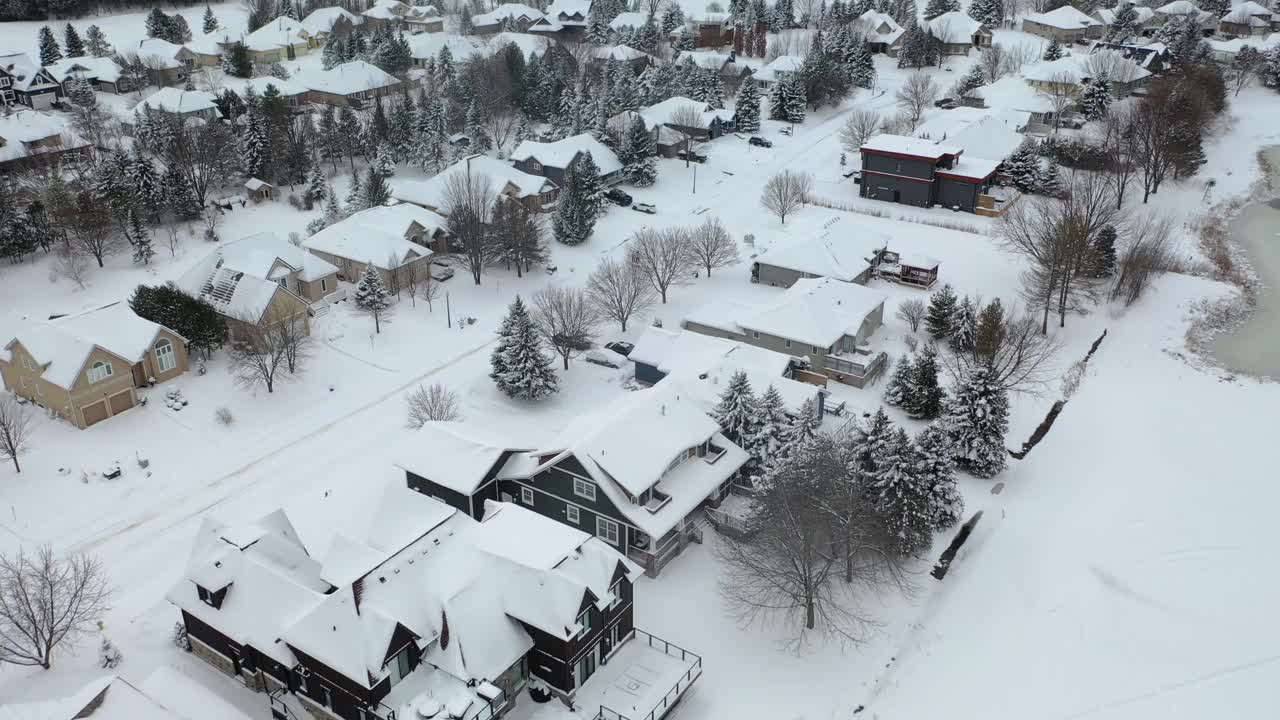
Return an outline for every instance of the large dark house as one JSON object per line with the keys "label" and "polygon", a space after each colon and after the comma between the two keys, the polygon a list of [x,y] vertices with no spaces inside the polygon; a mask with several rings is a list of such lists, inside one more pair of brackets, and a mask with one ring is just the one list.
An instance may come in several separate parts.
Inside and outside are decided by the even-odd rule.
{"label": "large dark house", "polygon": [[579,418],[555,439],[540,442],[532,451],[517,450],[530,444],[527,438],[504,440],[468,422],[428,423],[404,450],[398,463],[406,472],[407,486],[473,515],[493,500],[516,503],[573,528],[592,534],[654,575],[692,542],[702,542],[698,526],[704,507],[723,499],[748,455],[724,436],[694,394],[673,384],[633,393],[600,411]]}
{"label": "large dark house", "polygon": [[255,691],[268,691],[275,717],[293,717],[284,696],[291,694],[316,720],[391,720],[420,717],[486,720],[502,716],[528,693],[542,700],[557,698],[593,718],[601,707],[622,707],[616,676],[641,666],[658,668],[652,693],[627,697],[626,711],[608,716],[640,720],[661,703],[676,701],[701,672],[701,658],[633,628],[632,585],[640,570],[604,542],[512,504],[487,502],[480,520],[398,484],[373,493],[362,483],[328,491],[239,527],[204,521],[182,579],[167,596],[181,610],[193,653]]}
{"label": "large dark house", "polygon": [[923,207],[938,205],[975,213],[1001,161],[963,156],[963,149],[938,144],[928,139],[881,134],[867,141],[861,148],[861,173],[859,194],[863,197]]}
{"label": "large dark house", "polygon": [[532,175],[546,177],[560,187],[565,187],[567,183],[566,175],[569,167],[582,156],[589,154],[598,169],[601,182],[609,186],[623,180],[623,167],[617,156],[609,147],[598,141],[589,134],[583,133],[552,142],[523,141],[511,152],[510,159],[517,170]]}

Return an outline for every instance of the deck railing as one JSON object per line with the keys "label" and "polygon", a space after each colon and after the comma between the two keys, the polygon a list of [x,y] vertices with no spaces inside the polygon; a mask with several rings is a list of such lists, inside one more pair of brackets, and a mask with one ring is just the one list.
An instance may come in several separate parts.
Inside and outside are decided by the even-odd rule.
{"label": "deck railing", "polygon": [[693,664],[677,681],[674,687],[665,694],[661,702],[642,718],[633,718],[602,705],[593,720],[657,720],[679,701],[686,690],[700,677],[702,670],[702,657],[681,647],[638,628],[633,628],[633,641],[645,640],[650,648],[659,649],[665,654],[687,661],[692,660]]}

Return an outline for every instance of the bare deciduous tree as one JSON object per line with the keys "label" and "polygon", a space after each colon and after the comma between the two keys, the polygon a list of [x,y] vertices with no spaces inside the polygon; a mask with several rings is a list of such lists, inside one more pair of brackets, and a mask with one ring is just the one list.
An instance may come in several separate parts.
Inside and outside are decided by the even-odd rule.
{"label": "bare deciduous tree", "polygon": [[921,298],[911,298],[900,303],[896,312],[896,316],[909,324],[912,332],[916,332],[919,326],[927,314],[927,305]]}
{"label": "bare deciduous tree", "polygon": [[785,224],[786,217],[807,202],[808,197],[812,189],[813,177],[810,173],[785,170],[774,175],[767,181],[761,197],[761,205],[780,218],[781,222]]}
{"label": "bare deciduous tree", "polygon": [[73,251],[91,257],[96,261],[99,268],[103,268],[105,259],[118,253],[125,246],[117,225],[112,221],[106,205],[91,197],[88,193],[84,193],[76,201],[76,212],[69,224],[69,233]]}
{"label": "bare deciduous tree", "polygon": [[924,113],[932,104],[936,100],[939,93],[939,88],[931,76],[922,72],[916,72],[911,75],[897,92],[895,97],[899,108],[910,124],[910,130],[914,130]]}
{"label": "bare deciduous tree", "polygon": [[519,202],[505,197],[499,197],[493,210],[490,230],[494,239],[495,260],[515,266],[519,278],[535,264],[545,264],[549,256],[544,225],[540,219]]}
{"label": "bare deciduous tree", "polygon": [[1062,346],[1059,337],[1042,333],[1040,320],[1016,308],[1008,308],[1004,314],[999,330],[994,336],[990,347],[975,346],[966,352],[941,352],[940,357],[950,376],[958,383],[971,376],[972,370],[980,365],[991,367],[994,382],[1007,391],[1038,394],[1058,375],[1053,360]]}
{"label": "bare deciduous tree", "polygon": [[53,654],[63,643],[72,642],[94,629],[106,609],[110,594],[101,562],[87,555],[75,554],[62,558],[55,556],[51,546],[43,545],[31,554],[20,548],[15,555],[0,554],[0,663],[51,668]]}
{"label": "bare deciduous tree", "polygon": [[1138,151],[1134,108],[1129,104],[1117,104],[1097,123],[1094,131],[1096,141],[1103,154],[1110,160],[1107,170],[1107,174],[1118,209],[1123,206],[1124,196],[1132,180],[1135,170],[1135,161]]}
{"label": "bare deciduous tree", "polygon": [[459,250],[455,255],[459,263],[471,273],[474,283],[479,286],[484,268],[494,259],[497,247],[487,224],[496,198],[488,175],[473,174],[468,170],[457,169],[453,171],[445,181],[442,210],[448,219],[449,229]]}
{"label": "bare deciduous tree", "polygon": [[1052,109],[1055,131],[1060,125],[1062,116],[1075,104],[1078,92],[1078,87],[1074,75],[1066,72],[1059,72],[1052,75],[1049,80],[1042,83],[1037,87],[1038,94],[1046,98]]}
{"label": "bare deciduous tree", "polygon": [[655,290],[634,263],[605,257],[591,274],[586,285],[587,294],[601,317],[619,323],[622,333],[626,332],[628,322],[633,315],[646,311],[656,298]]}
{"label": "bare deciduous tree", "polygon": [[535,310],[534,321],[546,343],[562,358],[563,368],[567,370],[572,356],[576,353],[588,350],[594,345],[596,329],[600,319],[586,292],[581,289],[555,286],[542,289],[532,297]]}
{"label": "bare deciduous tree", "polygon": [[442,291],[440,283],[433,280],[427,280],[421,284],[418,290],[417,295],[426,301],[429,308],[429,312],[433,312],[433,303],[439,296]]}
{"label": "bare deciduous tree", "polygon": [[408,408],[408,427],[415,429],[421,428],[426,422],[446,422],[459,420],[461,416],[458,397],[443,384],[435,383],[429,386],[419,385],[405,397]]}
{"label": "bare deciduous tree", "polygon": [[658,294],[663,305],[667,300],[667,293],[671,286],[685,282],[693,267],[693,260],[689,248],[688,232],[683,228],[672,227],[660,230],[644,228],[636,232],[628,247],[627,260],[651,285]]}
{"label": "bare deciduous tree", "polygon": [[304,361],[309,354],[310,338],[307,332],[305,312],[285,317],[281,317],[270,314],[260,319],[249,317],[238,317],[238,330],[228,352],[229,361],[238,385],[249,390],[260,385],[266,388],[268,393],[272,393],[282,370],[287,370],[291,374],[301,374]]}
{"label": "bare deciduous tree", "polygon": [[841,130],[840,135],[843,148],[849,153],[857,153],[864,144],[873,137],[881,132],[882,118],[878,111],[870,108],[858,108],[851,112]]}
{"label": "bare deciduous tree", "polygon": [[14,395],[6,394],[0,397],[0,459],[12,460],[16,473],[22,472],[18,457],[24,450],[29,433],[32,416],[28,405],[19,403]]}
{"label": "bare deciduous tree", "polygon": [[694,261],[706,271],[707,276],[711,277],[712,269],[736,264],[739,260],[737,245],[718,218],[709,217],[701,224],[690,231],[690,252]]}
{"label": "bare deciduous tree", "polygon": [[1002,78],[1006,74],[1005,46],[998,44],[982,49],[978,60],[987,84],[993,83]]}
{"label": "bare deciduous tree", "polygon": [[416,308],[416,300],[421,292],[423,284],[430,282],[429,262],[418,262],[414,263],[407,263],[403,268],[403,273],[401,277],[401,284],[410,296],[412,306]]}
{"label": "bare deciduous tree", "polygon": [[1177,270],[1179,263],[1172,244],[1174,226],[1172,219],[1152,213],[1129,219],[1124,225],[1128,241],[1118,258],[1116,278],[1110,293],[1111,300],[1123,300],[1127,306],[1137,301],[1156,275]]}
{"label": "bare deciduous tree", "polygon": [[685,104],[672,112],[668,121],[682,137],[682,145],[685,153],[686,167],[688,167],[692,157],[701,146],[707,126],[707,122],[694,104]]}
{"label": "bare deciduous tree", "polygon": [[59,246],[56,252],[55,265],[55,272],[58,276],[65,277],[81,289],[86,288],[90,270],[90,264],[86,255],[77,247]]}

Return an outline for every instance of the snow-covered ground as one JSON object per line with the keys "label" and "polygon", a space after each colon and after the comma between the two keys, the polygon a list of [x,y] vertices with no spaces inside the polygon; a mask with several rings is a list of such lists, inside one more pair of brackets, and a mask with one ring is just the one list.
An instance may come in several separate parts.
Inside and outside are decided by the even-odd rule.
{"label": "snow-covered ground", "polygon": [[[920,572],[913,595],[866,599],[881,628],[864,646],[817,645],[800,657],[779,649],[788,627],[739,628],[725,613],[715,586],[719,568],[709,545],[691,547],[656,580],[637,585],[636,625],[702,655],[705,671],[680,711],[694,718],[843,718],[864,704],[871,717],[1076,718],[1265,717],[1276,705],[1265,693],[1280,681],[1280,632],[1270,616],[1280,590],[1263,561],[1270,536],[1267,511],[1279,500],[1269,449],[1280,388],[1199,369],[1184,356],[1183,338],[1194,302],[1231,291],[1202,279],[1171,275],[1133,308],[1103,306],[1063,328],[1062,367],[1080,358],[1103,329],[1109,331],[1079,392],[1029,459],[1011,464],[998,496],[987,482],[962,479],[967,509],[986,513],[943,584]],[[906,74],[881,56],[879,87],[811,116],[789,137],[765,120],[769,150],[729,135],[706,146],[706,166],[661,160],[659,185],[627,192],[660,208],[656,216],[612,208],[583,247],[553,246],[554,276],[491,270],[477,287],[461,272],[447,283],[448,305],[403,302],[381,334],[344,304],[316,322],[314,352],[304,377],[269,394],[235,389],[223,358],[151,392],[154,400],[176,386],[190,403],[177,413],[157,401],[84,431],[41,418],[20,475],[0,465],[0,550],[46,542],[102,557],[116,590],[104,630],[124,652],[123,676],[140,681],[162,666],[195,678],[254,718],[266,716],[265,701],[171,646],[168,633],[179,614],[162,597],[177,579],[199,519],[211,513],[231,521],[253,519],[300,492],[342,484],[397,480],[389,457],[406,439],[403,393],[422,382],[442,382],[460,394],[465,417],[498,426],[553,430],[627,392],[624,373],[576,361],[563,376],[561,393],[535,406],[507,400],[488,381],[488,347],[507,303],[551,283],[580,285],[601,257],[621,254],[635,229],[720,218],[740,244],[742,263],[678,287],[625,335],[632,340],[656,317],[672,328],[686,312],[710,300],[764,301],[782,291],[748,283],[750,257],[784,239],[826,233],[837,239],[872,230],[890,235],[896,248],[933,256],[957,292],[1016,302],[1021,261],[999,247],[987,219],[862,200],[839,164],[841,117],[855,106],[894,110],[893,92]],[[1280,141],[1280,94],[1252,87],[1235,98],[1198,177],[1165,186],[1150,208],[1187,222],[1216,202],[1242,195],[1257,176],[1256,149]],[[213,248],[187,236],[173,258],[165,249],[145,271],[116,256],[80,291],[52,278],[48,258],[0,270],[0,295],[6,308],[40,317],[123,299],[136,284],[174,279]],[[95,636],[48,672],[0,668],[0,700],[46,697],[72,689],[93,675]],[[813,172],[820,197],[889,215],[882,218],[809,206],[780,223],[757,203],[764,179],[783,168]],[[230,212],[218,230],[224,237],[300,231],[311,218],[280,201]],[[893,316],[897,303],[920,291],[876,283],[889,300],[876,342],[893,355],[903,351],[907,326]],[[1015,397],[1008,445],[1017,447],[1040,421],[1053,397]],[[95,21],[117,45],[142,38],[141,14],[75,21],[80,29]],[[37,23],[0,26],[0,45],[34,52]],[[867,411],[879,405],[879,388],[837,387],[835,399]],[[929,71],[947,88],[968,69],[972,56]],[[240,6],[214,6],[225,24],[244,23]],[[122,462],[124,477],[109,481],[93,475],[113,461]],[[996,42],[1043,42],[1023,33],[1001,30]],[[979,232],[959,232],[912,221],[967,223]],[[214,409],[226,406],[236,419],[229,427],[215,422]],[[197,31],[202,5],[181,10]],[[609,327],[601,340],[624,337]],[[402,167],[397,178],[421,175]],[[297,62],[319,63],[318,52]],[[145,473],[134,457],[151,460]]]}

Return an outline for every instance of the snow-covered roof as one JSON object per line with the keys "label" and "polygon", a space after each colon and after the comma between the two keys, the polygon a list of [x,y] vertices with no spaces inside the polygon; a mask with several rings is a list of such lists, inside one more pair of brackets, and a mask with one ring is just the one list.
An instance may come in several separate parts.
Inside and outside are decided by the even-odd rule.
{"label": "snow-covered roof", "polygon": [[785,338],[807,345],[824,349],[832,346],[844,336],[855,336],[867,317],[883,304],[886,298],[883,294],[863,286],[827,278],[807,279],[798,280],[775,301],[741,317],[737,322],[743,329]]}
{"label": "snow-covered roof", "polygon": [[306,44],[310,34],[300,22],[286,16],[281,16],[270,21],[246,36],[243,41],[246,48],[253,51],[268,51],[293,46]]}
{"label": "snow-covered roof", "polygon": [[[14,160],[44,152],[88,146],[88,141],[79,135],[72,126],[69,117],[65,115],[27,110],[21,110],[7,116],[0,116],[0,137],[5,141],[0,147],[0,162]],[[38,147],[30,145],[58,136],[61,144],[47,147]]]}
{"label": "snow-covered roof", "polygon": [[891,237],[880,232],[858,228],[851,237],[842,230],[838,236],[798,237],[771,247],[755,259],[756,263],[785,268],[820,277],[829,277],[849,283],[867,270],[875,252],[891,245]]}
{"label": "snow-covered roof", "polygon": [[528,433],[514,434],[496,431],[490,424],[464,421],[428,422],[401,446],[396,456],[396,464],[401,468],[468,496],[474,493],[484,479],[506,455],[514,451],[527,451],[539,446],[543,439],[530,437]]}
{"label": "snow-covered roof", "polygon": [[[241,711],[236,705],[202,682],[168,665],[161,665],[144,678],[139,685],[141,692],[164,708],[164,717],[186,720],[250,720],[250,716]],[[151,720],[149,716],[130,714],[113,715],[109,713],[100,718],[101,710],[91,716],[95,720]]]}
{"label": "snow-covered roof", "polygon": [[1003,159],[996,159],[973,157],[966,154],[960,156],[950,169],[938,169],[937,174],[941,176],[949,176],[969,179],[984,180],[990,177],[1001,163]]}
{"label": "snow-covered roof", "polygon": [[363,24],[364,18],[340,7],[334,7],[318,8],[301,21],[302,26],[313,36],[323,33],[331,32],[336,24],[344,18],[354,26]]}
{"label": "snow-covered roof", "polygon": [[863,36],[868,42],[892,44],[898,40],[905,31],[892,16],[872,10],[868,10],[857,19],[862,30]]}
{"label": "snow-covered roof", "polygon": [[44,67],[59,84],[72,76],[82,79],[94,79],[106,82],[118,82],[122,70],[112,57],[85,57],[65,58]]}
{"label": "snow-covered roof", "polygon": [[424,23],[438,21],[443,21],[443,16],[439,8],[433,5],[416,5],[414,6],[409,6],[402,19],[411,23],[415,22]]}
{"label": "snow-covered roof", "polygon": [[1076,84],[1091,78],[1096,71],[1100,72],[1105,71],[1112,81],[1121,82],[1131,82],[1149,77],[1153,74],[1126,57],[1124,53],[1113,49],[1103,48],[1089,54],[1079,55],[1071,55],[1052,61],[1044,61],[1022,68],[1022,75],[1028,81],[1056,83],[1065,82]]}
{"label": "snow-covered roof", "polygon": [[946,155],[957,155],[961,150],[956,147],[942,145],[934,141],[915,137],[886,134],[879,134],[864,142],[861,149],[866,151],[890,153],[934,159],[939,159]]}
{"label": "snow-covered roof", "polygon": [[445,193],[450,177],[455,173],[470,173],[474,176],[488,178],[491,190],[496,194],[510,194],[519,199],[536,196],[555,189],[556,185],[547,178],[522,172],[505,162],[482,155],[476,155],[458,161],[430,180],[398,180],[393,183],[392,190],[393,197],[404,202],[437,209],[440,213],[445,213]]}
{"label": "snow-covered roof", "polygon": [[487,55],[490,51],[487,45],[474,36],[460,36],[449,33],[425,33],[408,36],[411,56],[416,60],[436,59],[444,47],[448,48],[454,60],[459,62],[464,61],[476,54]]}
{"label": "snow-covered roof", "polygon": [[[719,118],[724,121],[729,121],[733,114],[730,110],[712,108],[709,103],[693,100],[686,97],[676,96],[641,109],[638,113],[647,127],[670,123],[673,115],[683,108],[690,107],[700,114],[705,122],[709,122],[713,118]],[[630,111],[622,114],[630,122]]]}
{"label": "snow-covered roof", "polygon": [[694,374],[703,373],[726,363],[738,369],[747,370],[779,378],[788,370],[792,361],[792,356],[759,347],[687,330],[672,330],[650,326],[638,339],[629,359],[650,365],[667,374]]}
{"label": "snow-covered roof", "polygon": [[139,105],[152,110],[182,115],[203,112],[217,107],[215,103],[216,97],[211,93],[200,90],[185,90],[174,87],[164,87],[143,99]]}
{"label": "snow-covered roof", "polygon": [[1247,24],[1256,27],[1269,26],[1273,15],[1271,11],[1251,0],[1245,2],[1237,6],[1222,17],[1222,23]]}
{"label": "snow-covered roof", "polygon": [[303,246],[308,249],[363,263],[368,263],[385,270],[391,270],[432,255],[432,251],[407,239],[408,230],[416,222],[423,225],[428,235],[443,227],[443,220],[436,214],[410,204],[401,204],[371,208],[354,214],[318,232],[303,242]]}
{"label": "snow-covered roof", "polygon": [[203,720],[210,717],[225,720],[249,720],[236,707],[203,686],[169,667],[159,667],[137,686],[118,676],[106,674],[82,684],[69,694],[31,702],[7,703],[0,707],[0,720],[70,720],[74,718],[91,717],[95,720]]}
{"label": "snow-covered roof", "polygon": [[255,322],[261,319],[269,307],[277,292],[290,292],[274,281],[252,275],[245,271],[226,265],[221,255],[215,250],[181,276],[176,283],[180,288],[207,301],[222,314],[239,319],[244,319]]}
{"label": "snow-covered roof", "polygon": [[984,28],[983,24],[961,11],[953,11],[944,13],[925,23],[934,37],[945,44],[963,44],[972,42],[972,37]]}
{"label": "snow-covered roof", "polygon": [[[45,367],[42,377],[56,385],[68,389],[72,387],[91,352],[97,347],[113,354],[117,353],[69,329],[53,323],[41,321],[13,313],[0,313],[0,348],[10,351],[8,362],[13,363],[12,346],[15,341],[21,344],[37,363]],[[128,356],[120,356],[122,363],[133,364]]]}
{"label": "snow-covered roof", "polygon": [[[1118,5],[1114,8],[1097,8],[1095,12],[1100,20],[1106,25],[1110,25],[1114,24],[1116,17],[1122,9],[1123,5]],[[1152,8],[1145,6],[1130,5],[1134,11],[1135,24],[1139,26],[1149,21],[1153,18],[1155,13]]]}
{"label": "snow-covered roof", "polygon": [[1200,13],[1200,8],[1189,0],[1175,0],[1156,8],[1154,12],[1170,15],[1182,15],[1190,13]]}
{"label": "snow-covered roof", "polygon": [[[556,0],[546,8],[546,18],[555,19],[569,26],[585,27],[591,4],[590,0]],[[573,20],[573,16],[580,16],[582,20]]]}
{"label": "snow-covered roof", "polygon": [[764,82],[772,82],[781,79],[779,73],[790,75],[797,73],[803,68],[805,58],[793,55],[782,55],[767,64],[753,75],[753,79]]}
{"label": "snow-covered roof", "polygon": [[398,0],[378,0],[373,6],[362,12],[363,16],[370,18],[384,20],[395,20],[406,14],[410,7],[405,3]]}
{"label": "snow-covered roof", "polygon": [[53,323],[61,329],[83,338],[92,338],[92,342],[134,363],[141,362],[146,353],[151,349],[162,329],[167,329],[176,336],[176,331],[140,317],[133,312],[126,301],[119,301],[93,309],[56,319]]}
{"label": "snow-covered roof", "polygon": [[635,48],[624,45],[613,45],[611,46],[593,46],[591,50],[594,58],[605,60],[631,61],[644,57],[653,57],[648,54]]}
{"label": "snow-covered roof", "polygon": [[528,33],[502,32],[494,35],[490,38],[489,45],[494,51],[504,49],[507,45],[514,44],[525,58],[532,54],[541,57],[551,45],[551,41],[545,37]]}
{"label": "snow-covered roof", "polygon": [[727,64],[733,61],[728,53],[709,50],[682,51],[676,61],[680,63],[691,63],[701,68],[719,71]]}
{"label": "snow-covered roof", "polygon": [[648,20],[648,14],[640,12],[621,12],[609,24],[610,28],[615,30],[632,29],[638,29],[644,27]]}
{"label": "snow-covered roof", "polygon": [[1054,10],[1044,13],[1034,13],[1026,16],[1025,20],[1049,27],[1068,30],[1075,29],[1082,29],[1102,24],[1073,6],[1065,5]]}
{"label": "snow-covered roof", "polygon": [[1260,37],[1238,38],[1230,40],[1208,40],[1207,42],[1213,52],[1219,56],[1233,56],[1246,46],[1251,46],[1258,50],[1263,52],[1280,45],[1280,33],[1273,33],[1264,38]]}
{"label": "snow-covered roof", "polygon": [[292,97],[304,94],[308,89],[288,80],[284,80],[271,76],[266,76],[244,79],[229,76],[223,79],[223,86],[233,90],[243,98],[251,89],[259,98],[264,95],[268,86],[274,86],[280,95],[286,97]]}
{"label": "snow-covered roof", "polygon": [[500,24],[506,19],[519,20],[523,19],[531,22],[544,17],[543,13],[535,8],[517,3],[504,3],[485,13],[472,16],[472,23],[477,26],[484,26]]}
{"label": "snow-covered roof", "polygon": [[219,27],[208,33],[195,36],[192,40],[183,46],[197,55],[217,56],[221,55],[226,47],[242,40],[243,34],[234,32],[224,28]]}
{"label": "snow-covered roof", "polygon": [[147,38],[139,42],[136,52],[139,59],[149,67],[154,67],[166,69],[182,68],[183,64],[181,57],[184,52],[191,52],[183,47],[160,38]]}
{"label": "snow-covered roof", "polygon": [[970,95],[982,98],[987,107],[999,109],[1012,109],[1035,113],[1046,113],[1055,111],[1050,98],[1029,85],[1022,78],[1012,77],[1005,77],[993,83],[978,88],[970,92]]}
{"label": "snow-covered roof", "polygon": [[225,266],[264,279],[274,282],[291,273],[298,272],[300,281],[310,282],[337,273],[339,268],[326,261],[279,237],[272,232],[267,231],[247,236],[231,242],[222,243],[216,251],[223,258]]}
{"label": "snow-covered roof", "polygon": [[328,71],[315,67],[301,69],[290,79],[296,84],[310,90],[345,96],[400,84],[398,79],[370,63],[360,60],[338,64]]}
{"label": "snow-covered roof", "polygon": [[601,175],[608,175],[622,170],[622,164],[611,149],[587,133],[583,133],[552,142],[546,143],[527,140],[523,142],[512,151],[510,158],[514,161],[523,161],[532,158],[543,165],[565,170],[581,153],[589,153],[599,169]]}
{"label": "snow-covered roof", "polygon": [[46,72],[25,53],[6,53],[0,55],[0,66],[13,76],[13,89],[25,91],[40,89],[52,86],[53,80]]}
{"label": "snow-covered roof", "polygon": [[1030,113],[1023,111],[1014,111],[1006,110],[982,118],[957,129],[945,137],[948,144],[957,146],[964,150],[963,160],[967,160],[973,157],[988,158],[1005,158],[1020,145],[1024,137],[1018,130],[1026,127],[1030,120]]}

